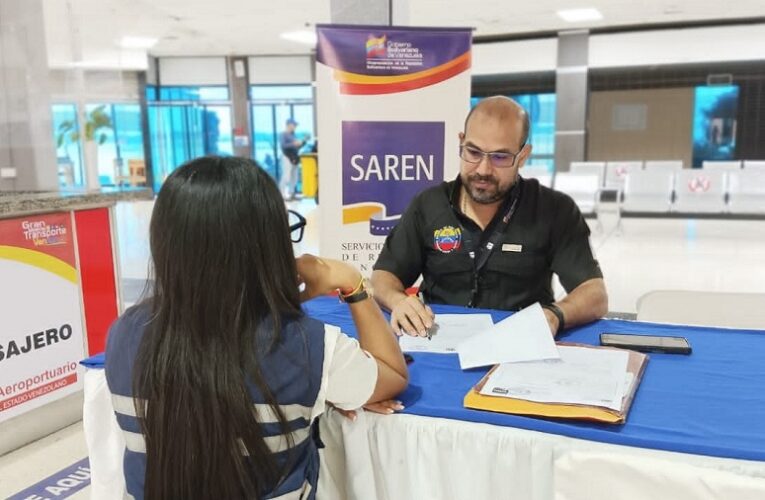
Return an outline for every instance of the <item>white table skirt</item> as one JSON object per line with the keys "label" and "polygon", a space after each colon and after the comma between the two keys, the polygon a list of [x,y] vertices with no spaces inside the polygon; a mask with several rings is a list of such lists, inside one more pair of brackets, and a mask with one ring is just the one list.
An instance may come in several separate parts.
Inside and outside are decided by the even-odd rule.
{"label": "white table skirt", "polygon": [[[327,447],[320,452],[322,457],[318,499],[401,500],[486,500],[509,499],[532,500],[650,500],[765,499],[765,463],[668,452],[600,443],[508,427],[410,415],[385,416],[361,412],[353,423],[331,410],[321,421],[321,437]],[[84,428],[91,464],[91,498],[101,500],[122,499],[124,494],[122,471],[123,439],[112,410],[111,400],[103,370],[96,369],[85,372]]]}

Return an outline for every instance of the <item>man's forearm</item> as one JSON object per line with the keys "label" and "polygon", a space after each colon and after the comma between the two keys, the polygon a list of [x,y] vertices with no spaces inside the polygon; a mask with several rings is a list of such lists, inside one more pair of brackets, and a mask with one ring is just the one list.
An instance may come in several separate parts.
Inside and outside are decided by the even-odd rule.
{"label": "man's forearm", "polygon": [[578,286],[560,301],[555,303],[563,312],[565,319],[565,327],[567,328],[591,322],[601,318],[608,312],[608,298],[605,286],[604,280],[600,278],[596,278],[587,281]]}
{"label": "man's forearm", "polygon": [[380,270],[376,270],[372,272],[371,281],[373,291],[373,295],[375,299],[381,307],[389,311],[393,309],[397,303],[406,297],[405,288],[402,282],[393,274],[387,271]]}

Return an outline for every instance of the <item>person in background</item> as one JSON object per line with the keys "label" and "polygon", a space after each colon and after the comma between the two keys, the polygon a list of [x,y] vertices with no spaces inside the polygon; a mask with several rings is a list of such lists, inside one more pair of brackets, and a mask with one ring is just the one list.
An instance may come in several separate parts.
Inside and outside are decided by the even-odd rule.
{"label": "person in background", "polygon": [[[425,302],[494,309],[515,310],[540,302],[553,336],[565,328],[596,320],[607,313],[608,298],[601,270],[593,255],[589,241],[590,231],[575,202],[567,195],[540,185],[536,179],[524,179],[518,174],[532,151],[528,143],[529,119],[527,112],[513,100],[501,95],[482,100],[467,116],[463,132],[459,133],[460,174],[455,180],[427,189],[414,198],[398,224],[388,236],[374,268],[372,280],[376,300],[391,312],[391,321],[394,331],[424,336],[434,320],[432,310],[415,296],[408,296],[404,291],[422,275],[421,291]],[[568,295],[558,301],[554,300],[551,283],[553,273],[557,274]]]}
{"label": "person in background", "polygon": [[285,199],[292,200],[295,198],[297,183],[299,174],[298,169],[300,162],[299,151],[311,136],[307,136],[302,139],[297,139],[295,133],[298,123],[292,118],[286,120],[285,126],[285,130],[281,132],[279,139],[280,143],[280,147],[284,158],[286,159],[281,181],[282,189]]}
{"label": "person in background", "polygon": [[[181,166],[168,177],[157,197],[150,224],[150,245],[155,278],[152,297],[127,310],[110,328],[106,351],[106,376],[118,422],[125,437],[124,473],[128,494],[137,499],[254,499],[278,497],[315,498],[319,464],[316,438],[311,429],[328,404],[347,411],[392,398],[407,387],[407,367],[392,330],[376,303],[369,298],[359,271],[348,264],[307,255],[294,259],[285,204],[274,181],[251,160],[234,157],[203,157]],[[336,290],[348,305],[360,340],[351,339],[337,328],[308,317],[301,308],[301,301]]]}

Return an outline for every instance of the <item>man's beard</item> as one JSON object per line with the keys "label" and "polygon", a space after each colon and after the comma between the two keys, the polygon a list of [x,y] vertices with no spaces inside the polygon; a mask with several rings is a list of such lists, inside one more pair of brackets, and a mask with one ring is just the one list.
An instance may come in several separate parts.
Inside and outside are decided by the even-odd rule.
{"label": "man's beard", "polygon": [[[498,180],[492,176],[484,176],[475,173],[468,175],[462,175],[461,179],[462,183],[471,199],[476,203],[481,204],[492,204],[504,199],[512,187],[512,183],[504,189],[500,189]],[[491,184],[486,188],[478,188],[473,185],[476,181],[481,181]]]}

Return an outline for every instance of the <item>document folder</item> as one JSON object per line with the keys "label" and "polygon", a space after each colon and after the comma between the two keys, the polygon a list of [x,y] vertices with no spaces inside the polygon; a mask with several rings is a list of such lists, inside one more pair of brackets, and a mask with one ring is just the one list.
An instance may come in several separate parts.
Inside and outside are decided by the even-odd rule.
{"label": "document folder", "polygon": [[[607,423],[620,424],[625,422],[632,402],[643,375],[648,359],[648,355],[635,351],[628,351],[627,371],[633,375],[631,382],[624,395],[621,408],[617,411],[606,407],[575,404],[569,404],[565,402],[553,403],[543,403],[521,399],[498,396],[492,396],[480,394],[480,390],[494,371],[499,365],[494,366],[466,395],[464,399],[464,407],[473,409],[512,414],[555,418],[587,420]],[[571,343],[559,343],[559,345],[569,345],[597,349],[614,349],[614,348]]]}

